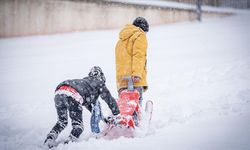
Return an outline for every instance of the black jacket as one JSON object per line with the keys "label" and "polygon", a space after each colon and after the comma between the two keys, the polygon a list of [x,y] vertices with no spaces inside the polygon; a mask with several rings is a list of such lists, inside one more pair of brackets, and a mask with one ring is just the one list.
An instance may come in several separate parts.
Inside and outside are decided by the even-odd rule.
{"label": "black jacket", "polygon": [[103,81],[101,81],[94,77],[86,77],[82,79],[78,79],[68,80],[64,81],[57,86],[56,90],[60,88],[61,86],[66,85],[67,85],[73,88],[82,96],[83,100],[84,100],[82,105],[85,106],[90,112],[92,109],[92,108],[91,104],[95,104],[99,96],[105,101],[111,110],[113,115],[116,115],[120,113],[116,100],[113,98],[108,89]]}

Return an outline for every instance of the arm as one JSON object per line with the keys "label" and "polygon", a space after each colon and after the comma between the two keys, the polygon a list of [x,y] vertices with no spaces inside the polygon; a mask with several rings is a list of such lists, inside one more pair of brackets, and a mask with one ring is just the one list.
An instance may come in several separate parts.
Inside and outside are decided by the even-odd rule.
{"label": "arm", "polygon": [[112,96],[106,86],[103,86],[100,90],[101,95],[100,93],[101,98],[105,101],[112,112],[113,115],[116,115],[120,113],[120,110],[119,109],[116,101]]}
{"label": "arm", "polygon": [[147,47],[147,42],[146,35],[144,34],[140,34],[142,35],[139,35],[135,41],[134,45],[133,46],[133,53],[132,60],[133,58],[132,69],[132,76],[136,76],[142,78],[142,74],[145,68],[146,59]]}

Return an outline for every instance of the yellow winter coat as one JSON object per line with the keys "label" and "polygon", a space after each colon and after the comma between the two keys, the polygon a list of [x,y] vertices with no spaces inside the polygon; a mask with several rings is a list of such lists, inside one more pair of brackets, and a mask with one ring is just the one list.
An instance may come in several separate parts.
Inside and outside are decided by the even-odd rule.
{"label": "yellow winter coat", "polygon": [[133,85],[136,87],[140,86],[144,87],[144,91],[148,88],[146,76],[147,76],[146,62],[147,62],[146,58],[147,54],[147,40],[145,32],[141,29],[140,28],[133,25],[126,25],[121,31],[119,35],[119,41],[117,42],[115,56],[116,54],[116,75],[117,89],[126,88],[127,86],[127,82],[122,79],[125,76],[137,76],[141,78],[141,80]]}

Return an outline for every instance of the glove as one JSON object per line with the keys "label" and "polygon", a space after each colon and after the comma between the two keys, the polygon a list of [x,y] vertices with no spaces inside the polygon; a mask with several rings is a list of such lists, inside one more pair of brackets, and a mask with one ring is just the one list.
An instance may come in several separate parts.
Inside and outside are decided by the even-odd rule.
{"label": "glove", "polygon": [[111,124],[113,121],[113,117],[109,116],[105,118],[104,119],[103,121],[108,124]]}
{"label": "glove", "polygon": [[142,79],[138,76],[132,76],[132,79],[134,83],[138,82]]}
{"label": "glove", "polygon": [[118,115],[109,116],[106,118],[104,118],[104,122],[108,124],[112,124],[116,125],[119,124],[119,123],[121,120],[122,119],[120,114],[116,114]]}
{"label": "glove", "polygon": [[122,120],[122,116],[119,114],[117,115],[115,115],[114,118],[114,123],[115,125],[119,125]]}

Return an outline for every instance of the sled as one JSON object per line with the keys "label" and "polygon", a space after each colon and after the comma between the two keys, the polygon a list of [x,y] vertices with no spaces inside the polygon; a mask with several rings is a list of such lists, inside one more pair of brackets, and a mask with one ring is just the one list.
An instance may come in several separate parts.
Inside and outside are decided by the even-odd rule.
{"label": "sled", "polygon": [[[138,90],[134,89],[133,84],[132,78],[130,77],[123,77],[125,78],[123,79],[128,81],[128,89],[121,91],[120,96],[117,102],[120,112],[120,119],[119,117],[120,122],[118,122],[118,125],[121,125],[130,128],[135,128],[135,120],[133,119],[137,119],[137,122],[140,116],[139,115],[139,102],[140,94]],[[138,118],[135,118],[136,117]]]}
{"label": "sled", "polygon": [[[141,110],[139,103],[140,94],[138,90],[134,88],[132,79],[129,75],[128,77],[124,77],[123,79],[128,81],[128,88],[124,90],[119,94],[119,98],[117,102],[120,111],[120,115],[116,119],[115,117],[116,122],[112,122],[115,120],[108,122],[106,120],[107,124],[106,126],[101,132],[100,130],[98,138],[104,137],[108,135],[115,136],[122,136],[129,137],[133,137],[134,135],[133,136],[134,129],[140,125],[141,118],[142,112],[140,111],[144,111],[143,114],[147,116],[147,121],[145,122],[144,120],[144,123],[150,124],[152,116],[153,106],[153,102],[149,100],[150,101],[147,101],[145,106],[145,110]],[[125,135],[129,133],[131,133],[132,135]]]}

